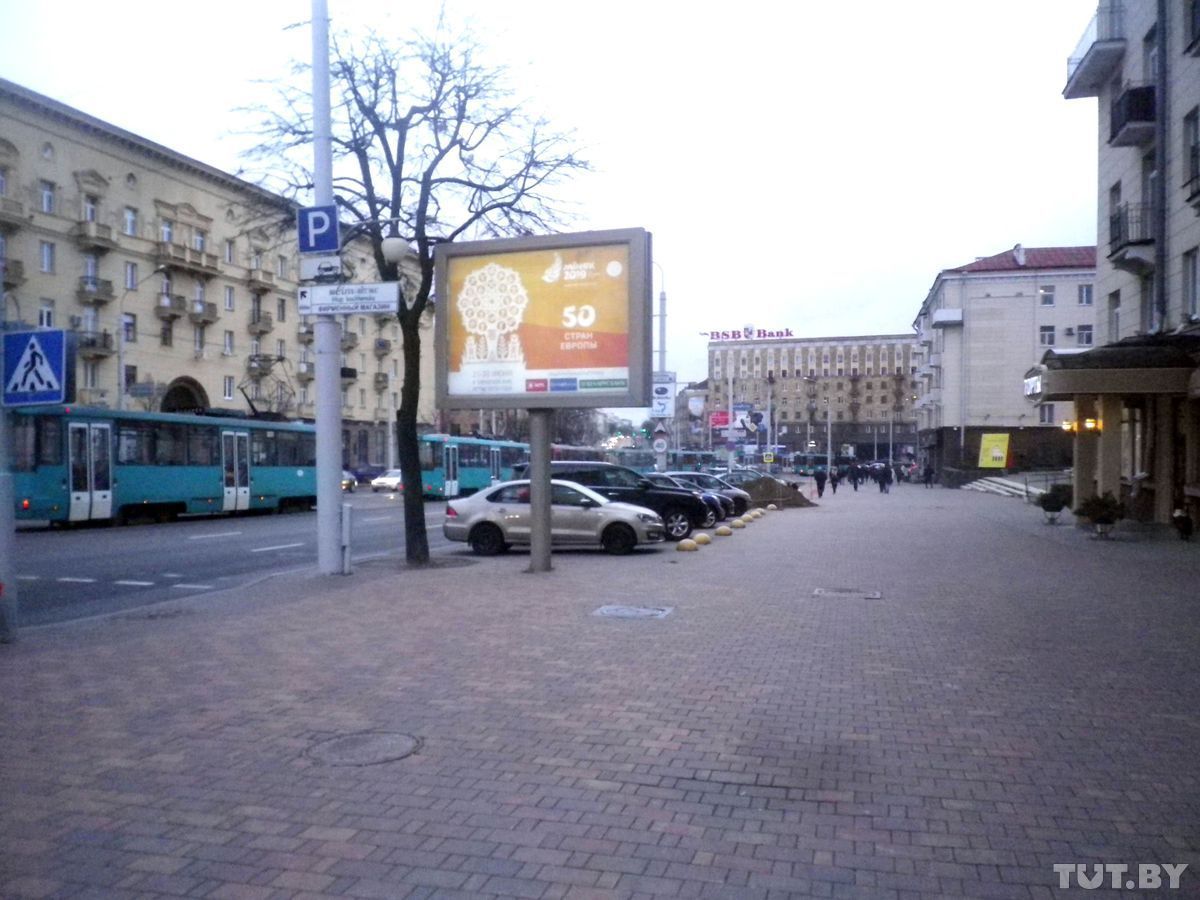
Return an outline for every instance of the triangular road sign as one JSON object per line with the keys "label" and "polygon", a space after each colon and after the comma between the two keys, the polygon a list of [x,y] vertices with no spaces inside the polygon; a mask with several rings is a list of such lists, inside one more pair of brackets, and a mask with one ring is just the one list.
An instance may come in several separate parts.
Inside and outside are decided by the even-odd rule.
{"label": "triangular road sign", "polygon": [[57,392],[61,391],[61,385],[36,335],[31,334],[5,388],[5,394],[24,393]]}

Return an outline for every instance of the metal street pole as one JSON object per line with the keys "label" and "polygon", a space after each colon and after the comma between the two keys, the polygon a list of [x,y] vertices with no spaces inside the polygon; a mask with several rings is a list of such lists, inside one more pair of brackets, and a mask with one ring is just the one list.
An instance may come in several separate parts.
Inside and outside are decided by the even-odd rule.
{"label": "metal street pole", "polygon": [[829,401],[825,399],[826,407],[827,437],[826,469],[828,472],[832,471],[832,440],[831,417],[831,411],[828,405]]}
{"label": "metal street pole", "polygon": [[[318,569],[321,574],[342,574],[340,473],[342,468],[340,383],[341,355],[339,322],[331,315],[318,315],[314,328],[314,341],[316,352],[316,371],[317,529]],[[314,195],[317,206],[333,205],[329,70],[328,13],[326,0],[312,0],[313,131],[314,135]]]}

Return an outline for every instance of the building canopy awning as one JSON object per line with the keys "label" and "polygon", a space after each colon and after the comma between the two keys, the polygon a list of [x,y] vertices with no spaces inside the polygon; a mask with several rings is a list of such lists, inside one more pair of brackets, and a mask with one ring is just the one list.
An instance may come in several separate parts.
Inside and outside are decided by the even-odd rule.
{"label": "building canopy awning", "polygon": [[1188,394],[1189,381],[1196,370],[1200,356],[1200,334],[1138,335],[1119,342],[1085,350],[1047,350],[1042,359],[1042,400],[1070,400],[1076,395]]}

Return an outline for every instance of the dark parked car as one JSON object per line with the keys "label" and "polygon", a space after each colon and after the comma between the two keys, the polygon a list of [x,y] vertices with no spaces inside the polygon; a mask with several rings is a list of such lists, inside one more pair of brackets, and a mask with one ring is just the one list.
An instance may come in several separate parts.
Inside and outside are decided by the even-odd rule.
{"label": "dark parked car", "polygon": [[[668,539],[680,540],[689,536],[694,528],[702,528],[709,515],[709,507],[693,490],[674,487],[657,486],[633,469],[609,463],[589,461],[554,461],[550,464],[552,478],[569,480],[587,486],[610,499],[652,509],[663,518]],[[527,476],[527,463],[514,466],[516,477],[521,478]]]}
{"label": "dark parked car", "polygon": [[717,476],[703,472],[685,471],[678,471],[665,473],[686,484],[693,484],[702,490],[714,492],[730,499],[733,505],[733,514],[740,516],[748,509],[751,498],[747,492],[729,483]]}
{"label": "dark parked car", "polygon": [[709,506],[709,514],[702,527],[707,528],[712,528],[720,521],[730,517],[734,514],[733,502],[728,498],[706,490],[665,473],[649,473],[644,476],[658,486],[675,487],[696,491],[704,502]]}

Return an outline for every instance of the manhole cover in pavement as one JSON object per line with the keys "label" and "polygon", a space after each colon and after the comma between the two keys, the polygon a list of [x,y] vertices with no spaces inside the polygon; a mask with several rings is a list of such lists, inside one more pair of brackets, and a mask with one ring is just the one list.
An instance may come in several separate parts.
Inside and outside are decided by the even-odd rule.
{"label": "manhole cover in pavement", "polygon": [[366,766],[399,760],[411,755],[420,747],[420,741],[412,736],[395,733],[363,732],[326,740],[310,748],[306,754],[316,760],[332,766]]}
{"label": "manhole cover in pavement", "polygon": [[814,596],[826,596],[842,598],[875,599],[881,599],[881,592],[877,591],[872,591],[854,588],[816,588],[813,593]]}
{"label": "manhole cover in pavement", "polygon": [[616,605],[604,606],[596,610],[593,614],[600,616],[635,619],[646,618],[664,618],[673,611],[673,607],[639,607]]}

